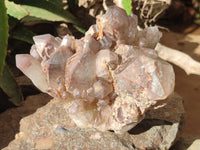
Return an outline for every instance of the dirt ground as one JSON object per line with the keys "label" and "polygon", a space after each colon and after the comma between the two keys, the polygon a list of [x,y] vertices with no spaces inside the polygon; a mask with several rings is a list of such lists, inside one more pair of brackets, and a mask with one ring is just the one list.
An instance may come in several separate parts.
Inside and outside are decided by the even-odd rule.
{"label": "dirt ground", "polygon": [[[178,149],[183,150],[191,144],[196,139],[200,139],[200,76],[196,75],[187,75],[183,70],[176,66],[174,66],[175,73],[176,77],[175,91],[181,95],[183,97],[184,101],[184,107],[186,112],[185,114],[183,123],[180,130],[181,130],[181,134],[182,140],[176,145],[174,149]],[[172,48],[178,49],[179,50],[188,54],[193,58],[198,61],[200,61],[200,28],[197,28],[196,30],[191,33],[187,34],[180,34],[172,32],[163,32],[163,36],[161,40],[161,43]],[[184,146],[185,144],[185,148],[183,148]]]}

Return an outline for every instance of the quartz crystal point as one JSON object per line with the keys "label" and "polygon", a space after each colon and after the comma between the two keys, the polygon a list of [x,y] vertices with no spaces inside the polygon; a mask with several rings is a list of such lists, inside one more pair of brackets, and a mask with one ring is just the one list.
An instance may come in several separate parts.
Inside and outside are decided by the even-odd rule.
{"label": "quartz crystal point", "polygon": [[30,54],[20,54],[16,56],[16,62],[17,66],[23,73],[27,75],[40,90],[49,94],[57,99],[61,99],[67,102],[64,106],[68,114],[75,123],[80,127],[84,127],[96,128],[102,131],[109,130],[113,130],[117,133],[123,133],[129,130],[139,123],[144,117],[147,110],[161,107],[167,103],[167,98],[173,93],[175,77],[172,66],[168,63],[160,59],[154,49],[162,34],[157,27],[151,27],[147,28],[142,31],[137,31],[137,17],[133,15],[128,16],[123,9],[113,6],[101,18],[97,20],[97,24],[91,26],[84,37],[80,39],[76,39],[72,36],[67,35],[62,39],[48,34],[36,36],[33,38],[35,42],[31,49]]}

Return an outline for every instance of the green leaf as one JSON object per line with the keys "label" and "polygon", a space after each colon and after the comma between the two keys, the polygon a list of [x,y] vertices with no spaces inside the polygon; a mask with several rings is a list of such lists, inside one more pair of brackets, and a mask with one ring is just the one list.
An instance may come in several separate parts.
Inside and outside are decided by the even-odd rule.
{"label": "green leaf", "polygon": [[5,93],[10,97],[9,99],[13,104],[18,105],[23,101],[23,97],[19,87],[18,87],[13,75],[12,74],[12,73],[7,65],[5,65],[4,68],[2,77],[0,79],[0,86]]}
{"label": "green leaf", "polygon": [[14,28],[14,31],[13,29],[10,35],[11,38],[19,40],[26,42],[30,44],[34,44],[32,37],[36,35],[35,34],[29,30],[25,28],[21,27],[16,27],[18,28]]}
{"label": "green leaf", "polygon": [[51,3],[60,7],[64,6],[63,5],[63,4],[62,0],[45,0]]}
{"label": "green leaf", "polygon": [[8,15],[8,19],[9,31],[13,29],[19,22],[19,20],[13,17]]}
{"label": "green leaf", "polygon": [[200,19],[196,19],[196,20],[193,21],[198,25],[200,25]]}
{"label": "green leaf", "polygon": [[69,10],[72,12],[76,9],[78,8],[78,0],[68,0],[67,2],[69,6]]}
{"label": "green leaf", "polygon": [[19,5],[14,3],[15,2],[11,2],[7,0],[5,0],[5,4],[7,9],[7,13],[11,16],[18,19],[19,20],[20,20],[26,16],[28,15],[28,11],[24,9],[24,8]]}
{"label": "green leaf", "polygon": [[80,32],[84,34],[85,34],[86,30],[83,28],[76,25],[74,25],[74,28],[78,30]]}
{"label": "green leaf", "polygon": [[77,25],[81,25],[81,23],[69,12],[65,10],[61,7],[60,7],[51,2],[53,1],[45,0],[17,0],[15,1],[20,3],[22,7],[29,11],[29,15],[32,17],[40,18],[44,20],[53,21],[64,21],[70,23],[76,24]]}
{"label": "green leaf", "polygon": [[27,17],[23,18],[21,22],[38,22],[47,21],[41,18],[39,18],[32,16],[25,16]]}
{"label": "green leaf", "polygon": [[8,35],[8,19],[6,11],[6,7],[5,6],[4,0],[0,0],[0,76],[2,75],[4,64],[5,66],[5,60],[6,54]]}
{"label": "green leaf", "polygon": [[132,1],[130,0],[122,0],[123,6],[125,10],[128,15],[132,14]]}

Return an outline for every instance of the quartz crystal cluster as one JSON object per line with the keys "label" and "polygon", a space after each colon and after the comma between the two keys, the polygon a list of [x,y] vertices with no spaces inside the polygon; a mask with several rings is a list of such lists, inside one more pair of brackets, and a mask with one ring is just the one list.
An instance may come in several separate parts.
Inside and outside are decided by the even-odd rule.
{"label": "quartz crystal cluster", "polygon": [[146,110],[159,108],[167,103],[167,98],[173,93],[175,80],[173,68],[170,64],[160,59],[154,49],[161,36],[157,27],[149,27],[141,31],[137,30],[137,17],[133,15],[128,16],[124,10],[113,5],[107,10],[106,14],[97,20],[96,24],[91,26],[82,39],[76,39],[72,36],[67,35],[62,39],[53,36],[49,34],[41,35],[33,37],[35,44],[31,47],[30,54],[22,54],[16,55],[16,65],[25,75],[29,77],[32,81],[40,90],[49,94],[57,99],[65,100],[63,104],[70,118],[75,122],[77,126],[85,128],[87,127],[96,128],[102,131],[109,130],[113,130],[117,133],[122,133],[128,131],[140,122],[144,118]]}

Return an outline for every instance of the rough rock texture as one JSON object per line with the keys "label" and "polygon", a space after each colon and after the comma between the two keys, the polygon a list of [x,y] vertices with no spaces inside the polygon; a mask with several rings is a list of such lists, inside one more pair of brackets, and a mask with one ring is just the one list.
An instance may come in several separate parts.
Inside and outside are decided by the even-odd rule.
{"label": "rough rock texture", "polygon": [[[62,103],[57,100],[52,100],[45,106],[37,110],[37,112],[29,116],[22,119],[20,123],[20,132],[15,136],[15,140],[10,143],[8,147],[7,147],[2,150],[22,150],[35,149],[39,150],[46,149],[55,150],[53,149],[86,150],[86,149],[91,150],[97,149],[108,150],[112,149],[115,150],[124,150],[153,149],[162,150],[169,149],[174,142],[176,138],[182,114],[184,113],[184,111],[182,103],[182,99],[176,94],[172,96],[168,106],[151,111],[148,112],[147,118],[146,118],[130,131],[123,134],[117,134],[110,131],[102,132],[98,130],[90,128],[78,128],[75,124],[66,113],[63,106],[65,102]],[[161,121],[160,116],[163,116]]]}
{"label": "rough rock texture", "polygon": [[[4,112],[0,114],[0,149],[1,149],[7,146],[11,140],[13,140],[15,136],[15,134],[19,132],[19,123],[22,118],[29,115],[33,113],[37,110],[37,108],[44,106],[51,98],[49,95],[43,93],[41,94],[35,95],[27,97],[25,101],[19,106],[18,107],[9,109]],[[18,79],[16,80],[22,84],[23,81],[26,85],[28,81],[27,80],[23,78],[23,80],[18,78]]]}
{"label": "rough rock texture", "polygon": [[200,139],[199,135],[198,137],[193,136],[181,137],[180,135],[180,137],[177,141],[170,149],[171,150],[199,150],[200,144]]}
{"label": "rough rock texture", "polygon": [[96,128],[102,131],[113,130],[117,133],[123,133],[129,130],[145,118],[145,111],[166,105],[169,99],[166,99],[174,92],[174,86],[175,76],[172,66],[168,63],[160,59],[154,49],[162,34],[157,27],[151,27],[147,28],[142,31],[138,31],[137,26],[137,17],[134,15],[127,15],[125,11],[119,7],[113,6],[108,9],[105,15],[96,20],[96,24],[91,26],[82,39],[76,39],[72,36],[67,35],[63,39],[47,34],[33,37],[35,43],[30,50],[30,55],[26,54],[21,54],[16,56],[16,65],[25,75],[29,77],[40,90],[49,94],[57,99],[63,100],[68,102],[65,106],[67,112],[72,120],[80,127]]}
{"label": "rough rock texture", "polygon": [[197,141],[196,139],[188,149],[189,150],[198,150],[200,147],[200,139],[197,139]]}

